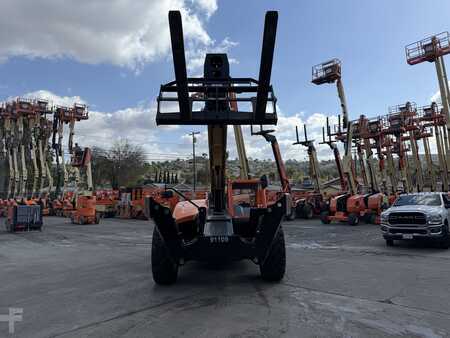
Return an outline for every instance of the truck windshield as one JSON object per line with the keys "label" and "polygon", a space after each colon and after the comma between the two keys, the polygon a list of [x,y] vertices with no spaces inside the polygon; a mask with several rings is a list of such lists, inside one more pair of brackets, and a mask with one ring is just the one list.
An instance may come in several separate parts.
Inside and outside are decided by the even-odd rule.
{"label": "truck windshield", "polygon": [[441,201],[440,196],[436,194],[437,195],[407,195],[399,196],[396,201],[395,200],[394,206],[418,205],[435,206],[439,206],[441,205]]}

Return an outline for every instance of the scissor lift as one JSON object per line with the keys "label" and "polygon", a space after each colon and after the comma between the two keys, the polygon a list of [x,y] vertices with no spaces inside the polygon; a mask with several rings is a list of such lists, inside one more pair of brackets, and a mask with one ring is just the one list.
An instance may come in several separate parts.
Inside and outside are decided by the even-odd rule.
{"label": "scissor lift", "polygon": [[436,71],[439,84],[441,98],[442,108],[445,115],[446,123],[445,127],[437,127],[442,130],[443,139],[442,150],[444,153],[440,155],[446,159],[446,167],[445,178],[442,179],[448,183],[443,187],[444,191],[450,190],[448,185],[450,178],[450,92],[448,80],[443,57],[448,54],[450,54],[450,34],[447,32],[443,32],[436,35],[431,36],[408,45],[405,48],[407,63],[413,65],[421,63],[426,61],[435,63]]}
{"label": "scissor lift", "polygon": [[[278,121],[275,106],[276,101],[270,81],[278,15],[275,11],[266,12],[260,70],[258,80],[250,78],[234,78],[230,76],[227,54],[207,54],[205,58],[204,76],[199,78],[187,77],[181,15],[179,11],[169,11],[169,19],[175,76],[175,80],[161,86],[158,102],[156,121],[157,125],[207,125],[210,162],[211,184],[208,200],[186,201],[179,202],[172,211],[152,198],[150,205],[150,214],[155,224],[152,243],[152,271],[155,282],[159,284],[170,284],[176,282],[179,266],[190,260],[214,261],[250,259],[259,265],[262,278],[266,280],[277,281],[283,279],[286,263],[284,237],[281,224],[286,208],[286,195],[269,207],[261,198],[252,199],[254,203],[244,206],[239,218],[234,217],[233,206],[226,202],[233,186],[226,191],[226,176],[225,172],[226,154],[227,125],[250,125],[254,124],[273,125]],[[251,196],[260,196],[268,183],[262,179],[255,184],[244,184],[235,188],[252,190]],[[178,107],[177,111],[164,111],[164,105],[172,103],[171,107]],[[233,102],[238,104],[238,109],[230,109]],[[171,192],[182,194],[172,188]]]}

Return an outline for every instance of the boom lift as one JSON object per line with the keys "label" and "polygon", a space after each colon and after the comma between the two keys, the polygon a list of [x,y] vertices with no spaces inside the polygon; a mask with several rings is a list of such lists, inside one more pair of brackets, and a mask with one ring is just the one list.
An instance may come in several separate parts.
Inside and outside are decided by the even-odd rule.
{"label": "boom lift", "polygon": [[29,118],[34,118],[34,112],[33,107],[32,100],[28,99],[18,98],[12,104],[12,109],[14,110],[17,117],[16,123],[17,131],[17,140],[20,147],[20,177],[18,193],[18,199],[25,199],[27,194],[27,190],[28,174],[26,163],[26,152],[25,127],[25,121]]}
{"label": "boom lift", "polygon": [[312,177],[314,185],[314,190],[320,194],[321,190],[320,176],[319,163],[317,157],[317,153],[316,149],[314,145],[314,140],[308,140],[307,133],[306,125],[304,125],[304,141],[299,140],[298,128],[296,125],[296,142],[293,143],[293,145],[301,145],[307,148],[307,150],[309,161],[309,166],[310,176]]}
{"label": "boom lift", "polygon": [[[439,170],[442,183],[441,189],[445,192],[445,188],[448,184],[448,178],[445,174],[447,169],[446,168],[447,164],[445,158],[445,153],[443,149],[443,142],[439,127],[445,126],[445,116],[443,110],[434,102],[430,105],[419,108],[419,120],[422,124],[423,128],[433,128],[436,141],[438,156]],[[428,137],[424,137],[423,139],[426,158],[427,160],[427,167],[431,180],[431,187],[432,191],[437,191],[437,181],[433,166],[432,160],[430,152],[430,147]]]}
{"label": "boom lift", "polygon": [[371,139],[378,139],[381,132],[381,121],[377,119],[371,121],[363,115],[361,115],[357,122],[353,125],[354,131],[354,137],[359,139],[362,143],[366,157],[369,185],[369,192],[364,197],[364,201],[367,208],[365,215],[366,221],[373,224],[379,224],[379,218],[383,209],[386,207],[385,198],[386,196],[381,192],[377,176],[375,159],[373,157],[373,153],[372,149],[375,146],[371,143]]}
{"label": "boom lift", "polygon": [[14,115],[12,110],[9,104],[5,104],[2,108],[2,114],[4,133],[5,137],[4,145],[9,167],[9,178],[6,199],[14,198],[14,191],[15,173],[15,168],[13,158],[14,134]]}
{"label": "boom lift", "polygon": [[14,200],[17,196],[18,198],[20,179],[20,171],[18,166],[18,162],[19,134],[19,126],[20,122],[18,122],[19,118],[17,112],[14,108],[14,102],[8,102],[5,106],[7,117],[7,121],[9,121],[9,125],[7,131],[9,135],[10,160],[12,164],[12,171],[10,177],[11,196]]}
{"label": "boom lift", "polygon": [[322,133],[323,139],[321,143],[318,144],[326,144],[330,147],[333,152],[339,176],[341,188],[342,191],[347,191],[347,181],[346,181],[343,168],[339,150],[337,146],[336,141],[332,139],[330,126],[329,122],[329,118],[327,116],[326,120],[327,140],[325,137],[325,130],[323,126],[322,131]]}
{"label": "boom lift", "polygon": [[[446,169],[447,171],[442,178],[445,192],[449,190],[450,170],[450,90],[443,57],[448,54],[450,54],[450,36],[448,32],[444,32],[426,38],[408,45],[405,48],[407,63],[410,65],[418,64],[426,61],[435,63],[436,70],[440,91],[442,107],[445,118],[445,126],[442,127],[442,131],[443,137],[441,149],[437,150],[442,152],[440,156],[445,157],[446,161]],[[435,132],[436,137],[442,132],[439,130]],[[441,129],[440,127],[435,129]]]}
{"label": "boom lift", "polygon": [[[358,225],[360,218],[365,217],[368,209],[366,206],[364,195],[358,194],[358,186],[354,177],[354,173],[352,167],[352,149],[353,131],[352,122],[348,122],[346,130],[344,143],[345,151],[342,163],[343,171],[348,185],[348,189],[346,193],[331,198],[328,211],[322,211],[321,218],[322,223],[328,224],[332,221],[348,222],[349,225]],[[344,133],[342,133],[339,137],[343,137]]]}
{"label": "boom lift", "polygon": [[326,83],[336,83],[339,98],[343,117],[342,126],[345,129],[349,120],[348,115],[347,104],[343,85],[342,81],[341,70],[341,60],[335,58],[320,64],[313,66],[312,71],[312,83],[319,85]]}
{"label": "boom lift", "polygon": [[[75,147],[71,161],[71,166],[76,169],[77,175],[76,173],[77,178],[75,196],[76,201],[75,210],[71,214],[71,221],[75,224],[98,224],[100,220],[100,215],[96,213],[96,197],[93,192],[92,173],[91,163],[92,155],[90,148],[85,148],[83,149]],[[82,182],[80,171],[84,171],[85,182]]]}
{"label": "boom lift", "polygon": [[[251,125],[251,135],[258,135],[262,136],[271,146],[273,153],[281,186],[281,193],[289,197],[287,200],[286,209],[286,217],[289,221],[295,218],[296,205],[292,199],[291,190],[290,184],[287,175],[285,166],[281,156],[281,153],[279,145],[275,135],[271,134],[276,130],[264,130],[261,124],[260,126],[260,130],[255,132],[253,129],[253,125]],[[276,199],[278,200],[280,196],[278,193]]]}
{"label": "boom lift", "polygon": [[[413,192],[414,186],[411,175],[410,170],[408,170],[408,162],[407,153],[412,146],[408,147],[404,144],[407,140],[403,135],[410,131],[414,131],[416,127],[414,121],[416,115],[415,104],[408,102],[404,105],[393,106],[389,108],[388,123],[389,123],[387,132],[395,136],[394,153],[398,154],[399,167],[402,181],[403,183],[403,191],[409,193]],[[418,150],[416,146],[415,149],[416,153],[413,153],[413,158],[416,159],[413,167],[417,166],[418,156]],[[413,169],[418,175],[422,175],[422,169],[420,163],[418,163],[418,167]],[[418,180],[423,183],[423,177]]]}
{"label": "boom lift", "polygon": [[[281,223],[286,209],[286,196],[282,196],[279,200],[269,207],[265,199],[266,180],[258,179],[230,182],[226,191],[225,168],[227,125],[277,124],[275,105],[276,100],[270,82],[278,13],[271,11],[266,13],[259,79],[245,78],[234,78],[230,76],[227,54],[207,54],[205,58],[204,76],[200,78],[187,77],[181,17],[180,11],[170,11],[169,18],[173,57],[176,80],[161,86],[158,102],[156,121],[158,125],[208,125],[208,135],[211,181],[211,189],[208,200],[186,200],[178,203],[173,211],[151,198],[150,214],[155,223],[152,244],[152,271],[155,282],[159,284],[169,284],[177,281],[178,267],[188,260],[214,261],[250,259],[259,265],[262,279],[276,281],[281,280],[284,275],[286,261],[284,239]],[[237,218],[232,203],[234,194],[243,190],[249,192],[253,197]],[[253,103],[249,111],[238,110],[234,111],[229,107],[232,101],[248,104]],[[178,102],[178,112],[163,112],[163,105],[168,102]],[[266,112],[268,102],[272,105],[273,112]],[[174,193],[182,194],[172,188],[165,194]],[[256,97],[249,97],[249,93],[256,93]],[[235,99],[229,93],[235,93]]]}
{"label": "boom lift", "polygon": [[[54,112],[54,116],[52,129],[53,133],[52,138],[52,148],[55,149],[57,168],[56,198],[53,202],[53,208],[55,213],[69,215],[74,211],[77,197],[75,193],[67,201],[66,191],[69,180],[69,175],[65,161],[63,145],[64,125],[68,123],[69,127],[68,151],[70,156],[74,158],[73,142],[75,123],[84,120],[88,120],[88,111],[86,105],[75,103],[72,107],[61,106],[57,106]],[[74,167],[77,178],[79,181],[79,167]],[[62,190],[61,187],[61,180],[62,182]],[[73,198],[73,201],[69,200]]]}
{"label": "boom lift", "polygon": [[323,207],[322,187],[320,181],[320,172],[316,149],[314,145],[314,140],[308,140],[306,126],[304,124],[304,141],[300,141],[298,132],[298,128],[296,125],[296,141],[292,145],[301,145],[307,148],[307,151],[309,159],[309,168],[310,176],[313,181],[314,191],[304,192],[294,197],[300,197],[298,198],[294,198],[295,203],[294,204],[297,217],[298,216],[308,219],[312,218],[314,214],[320,214]]}
{"label": "boom lift", "polygon": [[34,114],[28,120],[31,137],[30,147],[31,153],[31,158],[33,166],[33,176],[32,193],[31,195],[33,199],[39,197],[38,184],[40,176],[39,171],[38,161],[37,154],[39,133],[41,116],[45,116],[49,112],[48,101],[40,99],[36,99],[33,103],[33,108]]}
{"label": "boom lift", "polygon": [[[52,130],[52,122],[47,119],[47,114],[52,113],[49,111],[42,111],[39,121],[38,132],[38,149],[40,164],[41,173],[40,178],[40,198],[47,200],[50,196],[53,190],[53,178],[50,169],[48,165],[47,157],[49,151],[48,146]],[[45,186],[47,181],[48,186]]]}

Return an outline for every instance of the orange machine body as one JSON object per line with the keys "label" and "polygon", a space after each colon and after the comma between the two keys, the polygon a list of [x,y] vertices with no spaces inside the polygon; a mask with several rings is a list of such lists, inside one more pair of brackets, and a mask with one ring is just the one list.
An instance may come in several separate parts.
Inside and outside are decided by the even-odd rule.
{"label": "orange machine body", "polygon": [[77,197],[76,208],[77,209],[72,212],[71,217],[72,223],[77,224],[99,224],[99,216],[96,212],[96,196],[87,196],[81,195]]}

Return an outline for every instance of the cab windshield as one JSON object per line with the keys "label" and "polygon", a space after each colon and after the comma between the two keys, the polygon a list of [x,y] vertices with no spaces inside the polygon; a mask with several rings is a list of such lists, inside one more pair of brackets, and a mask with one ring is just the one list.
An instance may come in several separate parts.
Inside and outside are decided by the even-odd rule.
{"label": "cab windshield", "polygon": [[393,205],[396,206],[419,205],[432,206],[440,206],[441,204],[441,200],[439,195],[435,194],[431,195],[405,195],[399,196]]}

